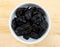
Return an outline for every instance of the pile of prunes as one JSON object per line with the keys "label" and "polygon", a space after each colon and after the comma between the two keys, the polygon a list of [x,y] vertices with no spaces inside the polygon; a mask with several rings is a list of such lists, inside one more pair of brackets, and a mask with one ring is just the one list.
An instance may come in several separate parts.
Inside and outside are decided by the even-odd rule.
{"label": "pile of prunes", "polygon": [[28,40],[29,38],[36,39],[40,38],[46,31],[48,27],[48,23],[46,19],[46,15],[44,10],[43,9],[38,7],[35,7],[31,6],[33,7],[29,6],[25,8],[23,6],[22,8],[20,7],[16,9],[15,14],[16,15],[13,19],[11,25],[12,28],[17,36],[23,36],[24,39]]}

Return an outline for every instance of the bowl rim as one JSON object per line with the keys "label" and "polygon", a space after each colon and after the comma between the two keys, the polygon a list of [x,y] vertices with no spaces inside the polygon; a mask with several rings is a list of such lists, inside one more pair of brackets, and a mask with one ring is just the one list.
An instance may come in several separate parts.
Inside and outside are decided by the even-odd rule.
{"label": "bowl rim", "polygon": [[[45,8],[39,4],[38,3],[30,2],[27,3],[27,2],[23,3],[22,3],[18,5],[14,8],[10,14],[9,19],[9,28],[11,33],[18,41],[28,44],[35,44],[42,41],[45,37],[46,39],[46,37],[48,34],[50,30],[51,26],[51,20],[49,15]],[[28,3],[32,4],[36,4],[37,5],[44,10],[49,20],[49,26],[47,30],[43,35],[43,36],[39,38],[39,39],[34,42],[27,42],[22,40],[18,38],[12,29],[11,24],[11,19],[12,15],[15,11],[16,9],[25,4],[30,4]]]}

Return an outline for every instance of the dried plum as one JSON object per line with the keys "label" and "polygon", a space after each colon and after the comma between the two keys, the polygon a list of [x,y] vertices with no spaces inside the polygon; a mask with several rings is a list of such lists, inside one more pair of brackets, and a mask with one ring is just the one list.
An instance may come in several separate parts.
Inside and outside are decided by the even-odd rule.
{"label": "dried plum", "polygon": [[35,33],[36,32],[31,32],[30,37],[34,39],[38,39],[40,37],[39,34]]}
{"label": "dried plum", "polygon": [[27,40],[31,37],[27,34],[24,34],[23,37],[23,38]]}
{"label": "dried plum", "polygon": [[17,27],[15,31],[16,35],[19,36],[23,35],[24,34],[23,29],[24,28],[18,27]]}

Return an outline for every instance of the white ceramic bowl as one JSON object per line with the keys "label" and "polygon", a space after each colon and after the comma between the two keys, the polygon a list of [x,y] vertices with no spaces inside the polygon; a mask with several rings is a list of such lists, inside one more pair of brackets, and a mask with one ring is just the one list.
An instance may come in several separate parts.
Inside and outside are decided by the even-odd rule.
{"label": "white ceramic bowl", "polygon": [[[23,3],[25,4],[21,4],[17,6],[16,7],[11,13],[9,19],[9,25],[10,31],[15,38],[19,41],[27,44],[34,44],[42,41],[47,35],[50,29],[51,24],[50,19],[50,17],[47,12],[41,5],[34,3]],[[35,39],[29,38],[29,40],[25,40],[21,35],[20,37],[16,35],[11,26],[11,22],[12,20],[15,16],[15,14],[14,14],[17,8],[22,7],[26,7],[28,6],[25,6],[29,4],[33,6],[34,6],[34,4],[38,7],[42,8],[45,12],[47,16],[47,19],[46,19],[48,23],[49,24],[47,29],[45,33],[38,39]]]}

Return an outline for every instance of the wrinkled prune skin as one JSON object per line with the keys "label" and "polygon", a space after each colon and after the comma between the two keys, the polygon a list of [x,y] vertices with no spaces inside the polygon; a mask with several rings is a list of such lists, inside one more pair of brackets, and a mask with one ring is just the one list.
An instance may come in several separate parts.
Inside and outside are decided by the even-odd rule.
{"label": "wrinkled prune skin", "polygon": [[23,36],[24,39],[28,40],[30,38],[37,39],[41,37],[46,31],[48,27],[48,23],[46,19],[46,15],[43,9],[36,7],[32,7],[28,6],[27,8],[20,8],[20,7],[16,9],[16,13],[15,11],[16,16],[12,21],[11,25],[12,27],[12,28],[18,37],[19,36]]}

